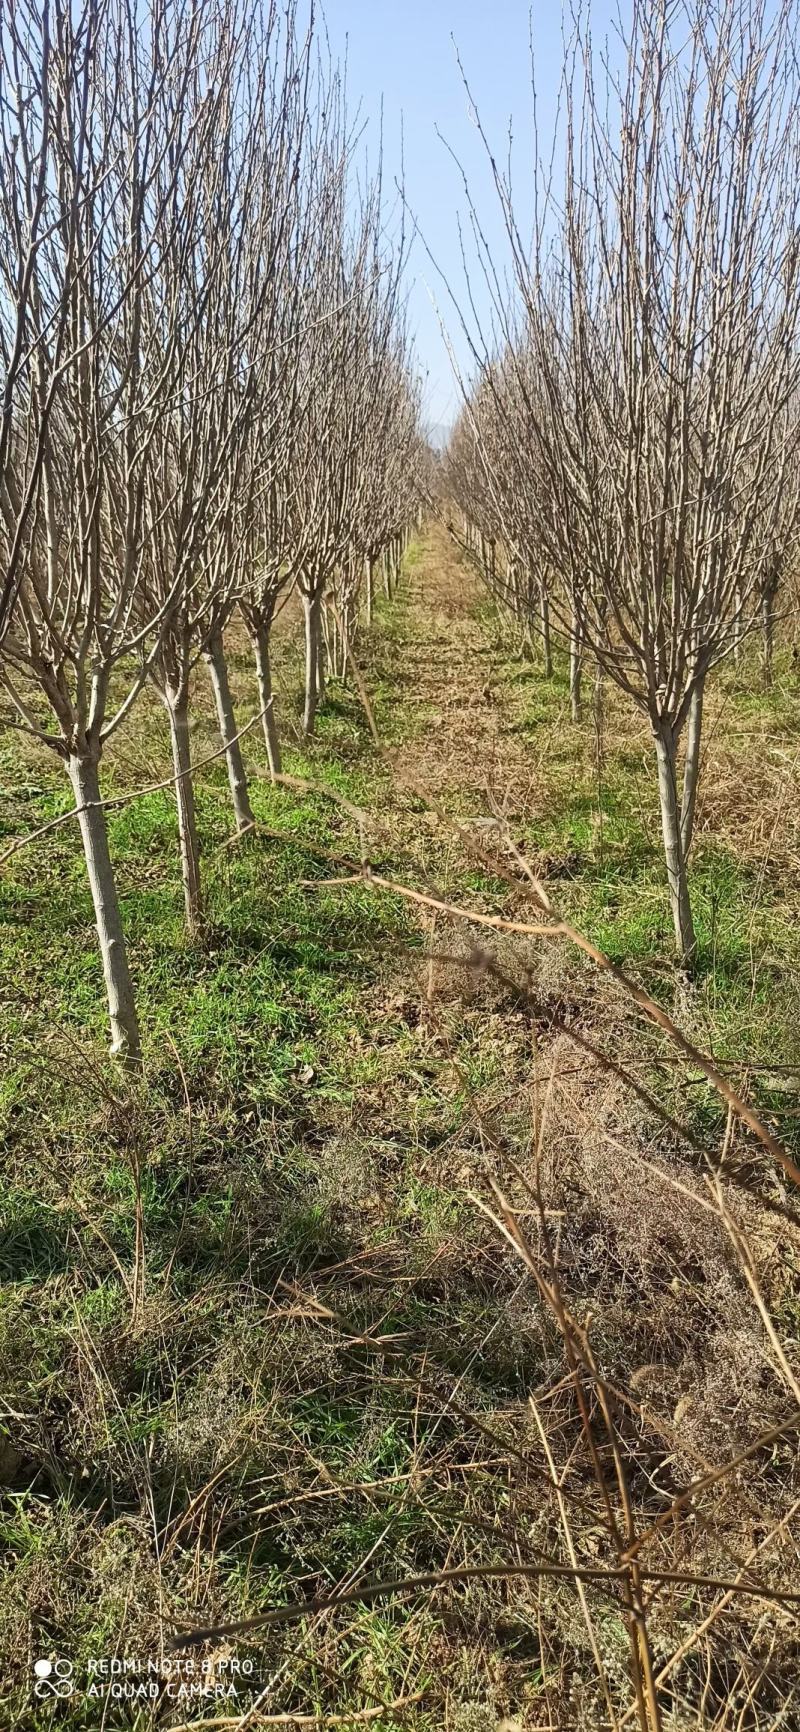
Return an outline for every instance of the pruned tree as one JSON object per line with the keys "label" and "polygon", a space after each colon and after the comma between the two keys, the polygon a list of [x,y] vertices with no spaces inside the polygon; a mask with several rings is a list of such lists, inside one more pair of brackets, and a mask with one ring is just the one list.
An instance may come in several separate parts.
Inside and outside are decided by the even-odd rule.
{"label": "pruned tree", "polygon": [[[273,353],[276,301],[285,289],[284,263],[305,128],[310,37],[298,38],[294,5],[283,13],[249,4],[245,11],[209,16],[203,53],[186,81],[181,118],[187,142],[173,212],[174,232],[152,276],[147,313],[155,335],[163,329],[166,309],[177,308],[182,337],[175,359],[175,384],[158,428],[158,446],[148,473],[148,511],[152,529],[137,592],[144,617],[157,611],[161,625],[147,670],[167,713],[172,745],[187,929],[195,935],[203,928],[203,905],[190,743],[189,698],[193,670],[203,656],[210,664],[237,825],[242,830],[253,821],[230,695],[222,634],[242,585],[254,500],[253,437],[267,426],[284,379],[283,357]],[[213,103],[213,131],[201,124]]]}
{"label": "pruned tree", "polygon": [[[46,237],[47,184],[51,139],[51,10],[47,0],[38,15],[31,6],[20,8],[15,25],[4,37],[0,54],[0,194],[2,214],[2,250],[0,254],[0,350],[4,376],[0,423],[0,483],[5,491],[11,482],[12,446],[20,398],[24,396],[33,350],[44,334],[31,310],[38,254]],[[17,493],[13,533],[6,524],[0,591],[0,633],[5,628],[17,585],[17,575],[27,524],[41,473],[47,415],[52,402],[52,391],[39,404],[36,449],[30,452],[24,475],[17,475],[17,487],[24,484],[24,494]],[[52,353],[58,354],[63,336],[67,309],[63,300],[49,336]],[[72,77],[82,76],[76,64]]]}
{"label": "pruned tree", "polygon": [[[293,508],[303,454],[303,432],[314,375],[308,352],[313,353],[315,318],[336,317],[336,308],[321,312],[314,291],[321,220],[328,194],[325,178],[331,165],[324,146],[331,124],[337,125],[337,107],[317,97],[308,107],[305,129],[297,128],[299,152],[285,185],[284,218],[273,268],[274,289],[262,313],[261,369],[257,385],[246,460],[247,487],[243,519],[243,566],[236,596],[253,645],[264,736],[271,775],[281,774],[282,759],[272,674],[271,639],[275,617],[297,581],[299,572],[313,557],[316,522],[312,513],[307,520]],[[316,69],[317,90],[327,88],[328,69],[321,65]]]}
{"label": "pruned tree", "polygon": [[800,96],[791,0],[768,7],[759,0],[659,0],[654,7],[635,1],[619,79],[605,60],[599,77],[585,18],[580,17],[565,74],[564,189],[557,194],[550,180],[537,181],[533,247],[520,236],[510,179],[494,170],[511,249],[517,298],[512,307],[493,273],[497,335],[514,391],[494,383],[493,396],[505,435],[493,452],[475,422],[484,469],[513,537],[508,501],[532,474],[544,481],[551,507],[539,518],[540,555],[559,582],[562,625],[573,607],[575,636],[647,717],[655,744],[664,849],[677,949],[688,960],[696,948],[687,872],[696,804],[706,676],[758,617],[762,579],[781,534],[786,491],[797,487],[797,388],[800,365]]}
{"label": "pruned tree", "polygon": [[552,671],[552,659],[547,568],[543,556],[539,515],[548,508],[547,496],[534,469],[528,470],[524,492],[516,494],[515,460],[506,461],[505,441],[518,418],[512,407],[516,368],[496,362],[485,367],[453,429],[444,458],[442,483],[450,504],[458,506],[458,523],[449,511],[449,531],[492,594],[502,615],[522,637],[521,652],[531,656],[535,634],[541,634],[546,678]]}
{"label": "pruned tree", "polygon": [[[262,160],[260,175],[264,195],[255,236],[256,254],[249,281],[253,315],[247,346],[249,365],[247,426],[242,447],[235,533],[237,573],[232,588],[254,644],[264,736],[272,774],[280,772],[281,759],[271,671],[270,640],[275,613],[294,579],[288,535],[288,500],[292,482],[292,461],[298,416],[302,414],[298,385],[305,298],[314,229],[314,211],[310,193],[316,145],[327,124],[326,70],[321,60],[313,68],[314,10],[312,6],[305,37],[300,30],[296,4],[292,1],[274,38],[283,51],[274,55],[268,103],[261,102]],[[238,745],[220,629],[206,651],[227,758],[237,829],[244,830],[253,822],[241,753]]]}
{"label": "pruned tree", "polygon": [[[5,609],[0,647],[0,675],[9,706],[8,721],[54,751],[68,771],[76,799],[105,977],[114,1053],[137,1060],[140,1038],[98,778],[102,747],[130,710],[149,668],[169,594],[144,611],[138,604],[140,578],[152,546],[146,504],[152,448],[182,335],[176,309],[166,306],[156,354],[146,326],[151,279],[169,245],[187,140],[180,121],[187,70],[198,57],[202,21],[197,6],[155,3],[144,22],[124,0],[54,0],[42,10],[26,1],[4,19],[0,100],[4,123],[0,203],[0,251],[5,263],[0,319],[5,335],[4,462],[0,487],[0,541]],[[196,118],[200,134],[214,129],[213,102]],[[125,674],[135,656],[139,670]]]}
{"label": "pruned tree", "polygon": [[354,535],[367,478],[372,426],[390,358],[395,354],[406,248],[403,230],[394,246],[387,240],[381,169],[365,182],[359,198],[347,181],[352,148],[342,90],[335,88],[339,102],[329,101],[330,123],[324,150],[319,150],[316,197],[318,240],[308,298],[307,341],[301,367],[304,410],[299,427],[291,505],[295,544],[302,548],[297,578],[305,619],[305,691],[303,728],[309,738],[324,690],[323,599],[337,569],[351,568]]}
{"label": "pruned tree", "polygon": [[328,623],[329,659],[336,675],[346,678],[348,647],[355,645],[359,625],[358,604],[362,588],[366,587],[366,621],[371,622],[376,572],[380,561],[396,575],[407,543],[409,526],[414,520],[421,494],[422,447],[419,388],[413,373],[409,342],[404,325],[398,318],[392,343],[377,345],[368,359],[368,377],[364,386],[374,405],[359,457],[359,483],[354,495],[347,553],[333,574],[331,592],[333,605]]}
{"label": "pruned tree", "polygon": [[239,605],[253,645],[263,732],[271,776],[282,772],[282,757],[272,671],[271,638],[274,621],[286,596],[296,582],[300,551],[291,536],[289,506],[293,482],[292,453],[296,400],[287,395],[282,408],[288,412],[280,434],[273,428],[266,456],[254,453],[254,486],[246,526],[246,539],[242,575],[237,591]]}
{"label": "pruned tree", "polygon": [[393,360],[402,248],[382,252],[380,176],[356,199],[346,183],[351,149],[339,76],[321,67],[312,79],[313,9],[301,27],[296,1],[227,0],[212,10],[197,0],[154,0],[143,18],[131,0],[23,0],[4,24],[0,71],[0,347],[4,368],[0,430],[0,679],[9,704],[8,719],[62,758],[75,791],[106,981],[114,1051],[138,1059],[140,1038],[99,785],[101,751],[149,681],[169,716],[187,924],[198,932],[203,916],[190,744],[189,693],[194,668],[203,657],[210,669],[238,828],[253,822],[224,657],[223,631],[239,598],[256,639],[271,762],[279,765],[265,639],[278,594],[297,576],[316,627],[314,689],[320,690],[320,597],[336,560],[349,558],[367,454],[386,462],[388,448],[369,438],[370,420]]}

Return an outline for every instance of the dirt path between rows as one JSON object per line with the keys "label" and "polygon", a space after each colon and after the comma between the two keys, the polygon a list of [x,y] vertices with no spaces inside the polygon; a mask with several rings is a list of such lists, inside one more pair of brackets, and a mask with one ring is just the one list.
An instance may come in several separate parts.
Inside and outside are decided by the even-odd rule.
{"label": "dirt path between rows", "polygon": [[517,815],[530,806],[534,777],[531,755],[514,731],[517,712],[514,695],[500,676],[507,659],[481,585],[457,554],[444,527],[435,522],[426,529],[419,554],[404,581],[400,635],[407,709],[420,712],[412,762],[416,782],[438,798],[452,796],[475,812],[489,812],[489,796]]}

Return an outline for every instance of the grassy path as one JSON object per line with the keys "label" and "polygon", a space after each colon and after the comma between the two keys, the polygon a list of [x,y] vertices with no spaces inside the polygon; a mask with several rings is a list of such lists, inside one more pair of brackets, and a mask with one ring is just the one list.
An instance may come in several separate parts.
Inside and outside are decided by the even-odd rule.
{"label": "grassy path", "polygon": [[[16,856],[0,876],[0,1117],[5,1185],[0,1238],[0,1465],[5,1483],[0,1623],[5,1721],[40,1732],[52,1719],[30,1696],[30,1660],[38,1651],[68,1654],[80,1681],[108,1653],[157,1654],[160,1615],[187,1623],[236,1618],[364,1574],[413,1573],[559,1543],[541,1494],[528,1394],[560,1384],[562,1349],[517,1261],[466,1195],[530,1154],[531,1078],[541,1057],[558,1065],[543,1169],[571,1304],[597,1314],[595,1349],[621,1379],[645,1366],[657,1437],[641,1472],[667,1489],[782,1406],[726,1241],[668,1187],[643,1178],[642,1152],[689,1188],[697,1177],[625,1091],[552,1035],[554,1019],[575,1018],[653,1072],[625,1006],[599,992],[573,957],[554,951],[536,957],[539,1022],[464,968],[465,940],[362,885],[325,890],[319,847],[358,859],[357,826],[330,799],[271,788],[254,734],[246,742],[261,836],[232,848],[224,771],[203,771],[198,800],[211,931],[202,949],[184,942],[173,807],[167,792],[150,795],[113,815],[111,833],[146,1038],[147,1086],[124,1091],[104,1059],[100,981],[77,837],[69,826]],[[547,682],[511,654],[487,605],[436,526],[411,553],[403,589],[358,651],[395,777],[375,751],[356,695],[334,685],[312,748],[297,743],[297,648],[287,628],[277,662],[288,771],[331,786],[382,818],[371,857],[402,881],[433,879],[451,895],[496,908],[499,889],[467,863],[406,785],[409,776],[463,819],[483,819],[493,802],[586,928],[672,999],[675,993],[645,737],[609,697],[603,729],[569,727],[564,666]],[[493,1582],[348,1611],[217,1650],[254,1664],[238,1705],[268,1687],[269,1712],[340,1713],[419,1694],[401,1717],[414,1731],[492,1732],[504,1713],[538,1724],[575,1674],[574,1724],[590,1724],[597,1686],[570,1590]],[[733,673],[715,690],[696,879],[703,947],[699,977],[680,1002],[689,1030],[729,1051],[797,1063],[797,693],[783,665],[774,695],[757,707]],[[0,820],[12,835],[68,806],[56,768],[12,736],[2,740]],[[104,788],[124,793],[162,774],[168,751],[159,714],[143,703],[106,764]],[[104,1723],[142,1731],[191,1719],[166,1702],[112,1705]],[[698,1127],[717,1132],[714,1102],[663,1073],[658,1086]],[[615,1606],[598,1599],[610,1667],[625,1702],[624,1645]],[[234,645],[232,679],[242,721],[256,713],[249,657]],[[99,1708],[77,1691],[59,1724],[97,1732]],[[216,745],[208,695],[198,682],[195,757]],[[664,1642],[676,1640],[695,1608],[664,1605]],[[775,1305],[790,1319],[795,1287],[775,1268]],[[791,1132],[795,1096],[765,1094]],[[681,1443],[669,1442],[673,1413],[687,1399]],[[429,966],[430,940],[455,959]]]}
{"label": "grassy path", "polygon": [[[507,1285],[490,1234],[476,1226],[459,1181],[472,1137],[463,1127],[463,1094],[427,1021],[413,958],[425,935],[402,902],[363,890],[315,891],[316,846],[357,853],[355,829],[335,803],[253,782],[254,804],[265,834],[232,850],[224,773],[217,765],[200,776],[199,809],[211,932],[202,949],[183,940],[172,805],[167,792],[152,794],[111,815],[111,834],[147,1046],[147,1087],[125,1093],[102,1057],[103,1013],[82,864],[71,826],[18,854],[2,876],[3,1064],[0,1104],[6,1186],[0,1243],[0,1382],[11,1413],[4,1450],[6,1568],[0,1605],[8,1710],[22,1726],[50,1725],[30,1696],[30,1650],[68,1654],[79,1679],[112,1648],[135,1655],[156,1652],[159,1606],[177,1619],[249,1615],[314,1581],[334,1583],[355,1569],[434,1567],[449,1556],[469,1485],[480,1502],[484,1461],[498,1450],[441,1408],[454,1375],[463,1398],[488,1411],[520,1398],[526,1343],[502,1307]],[[403,599],[384,608],[365,666],[382,734],[392,751],[430,769],[432,732],[443,750],[438,788],[461,800],[459,757],[472,764],[485,711],[470,689],[484,651],[469,597],[426,594],[436,550],[412,561]],[[334,1627],[293,1654],[281,1637],[240,1650],[257,1655],[257,1678],[279,1672],[273,1706],[363,1706],[429,1686],[441,1638],[431,1614],[373,1608],[343,1637]],[[393,816],[396,855],[441,864],[441,847],[409,800],[392,794],[355,696],[334,686],[311,750],[290,743],[297,703],[295,647],[289,636],[278,659],[289,768]],[[13,835],[67,809],[67,796],[49,762],[13,740],[5,747],[6,831]],[[158,711],[144,703],[105,766],[104,789],[117,793],[158,778],[166,747]],[[449,1031],[473,1087],[489,1079],[508,1053],[508,1031],[467,1005]],[[458,674],[442,691],[446,733],[435,719],[435,674],[451,641],[459,645]],[[194,752],[201,757],[216,743],[206,692],[198,690]],[[231,658],[242,719],[255,705],[245,651]],[[97,1706],[75,1694],[68,1723],[97,1732]],[[384,1352],[351,1344],[353,1337],[397,1342],[398,1364],[388,1376]],[[446,1667],[474,1649],[468,1618]],[[435,1701],[411,1712],[420,1727],[439,1723]],[[107,1724],[138,1725],[133,1709],[117,1705]]]}

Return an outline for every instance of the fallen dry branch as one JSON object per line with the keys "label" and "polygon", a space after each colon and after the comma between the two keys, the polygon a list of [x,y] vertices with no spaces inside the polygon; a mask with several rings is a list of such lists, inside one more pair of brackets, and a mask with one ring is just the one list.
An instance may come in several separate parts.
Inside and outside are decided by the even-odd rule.
{"label": "fallen dry branch", "polygon": [[[732,1593],[725,1593],[702,1621],[684,1640],[656,1674],[655,1683],[660,1689],[681,1661],[713,1626],[733,1599]],[[800,1509],[800,1499],[796,1499],[784,1516],[771,1528],[767,1534],[750,1552],[742,1569],[741,1578],[757,1559],[763,1555],[786,1530]],[[629,1708],[619,1721],[620,1728],[629,1723],[635,1710]]]}
{"label": "fallen dry branch", "polygon": [[[552,1558],[532,1564],[518,1562],[457,1567],[404,1578],[393,1578],[365,1584],[337,1595],[322,1596],[275,1608],[256,1617],[203,1627],[175,1634],[169,1645],[174,1651],[200,1645],[205,1642],[298,1620],[313,1614],[332,1611],[349,1604],[364,1603],[395,1593],[412,1593],[453,1583],[477,1580],[505,1580],[517,1577],[532,1579],[547,1578],[604,1584],[620,1584],[630,1577],[626,1567],[567,1566]],[[641,1568],[641,1579],[655,1584],[704,1589],[759,1599],[778,1605],[800,1607],[800,1593],[708,1575],[662,1569]]]}
{"label": "fallen dry branch", "polygon": [[[445,898],[426,894],[376,873],[367,866],[345,878],[312,881],[316,887],[334,888],[350,885],[357,880],[449,915],[470,924],[481,924],[535,938],[564,936],[592,960],[598,968],[610,975],[651,1022],[662,1030],[690,1063],[700,1069],[724,1101],[767,1149],[793,1183],[800,1187],[800,1169],[784,1146],[769,1130],[758,1115],[733,1087],[711,1058],[687,1038],[663,1009],[639,986],[568,921],[558,918],[549,925],[509,920],[504,917],[493,916],[449,902]],[[473,847],[471,851],[490,870],[503,876],[522,894],[530,894],[530,887],[501,872],[500,864],[482,850]],[[545,910],[552,916],[554,911],[549,901]],[[461,835],[464,827],[455,825]],[[542,906],[537,894],[537,906]]]}
{"label": "fallen dry branch", "polygon": [[304,887],[323,888],[340,888],[360,882],[366,882],[419,905],[429,907],[457,918],[468,919],[471,924],[480,924],[493,929],[540,937],[553,937],[563,935],[562,925],[535,926],[496,915],[488,915],[476,910],[466,911],[457,905],[386,878],[368,866],[362,871],[342,878],[302,881]]}
{"label": "fallen dry branch", "polygon": [[[560,916],[529,863],[511,843],[506,829],[498,822],[498,827],[524,873],[522,880],[510,873],[502,861],[479,846],[464,825],[446,813],[441,804],[413,780],[404,783],[434,813],[442,824],[458,836],[467,853],[479,861],[488,872],[500,878],[516,893],[531,901],[552,923],[551,936],[564,937],[590,959],[599,970],[610,976],[651,1023],[660,1028],[687,1059],[701,1070],[727,1105],[767,1149],[793,1183],[800,1186],[800,1170],[783,1145],[769,1130],[758,1115],[731,1085],[710,1057],[692,1043],[656,1001],[569,921]],[[349,643],[348,655],[357,688],[373,739],[388,767],[393,771],[395,767],[380,738],[366,685]],[[545,935],[545,927],[521,923],[513,929],[534,937]],[[470,912],[453,906],[446,910],[461,919],[475,918]],[[408,890],[384,881],[396,894],[409,894]],[[446,904],[444,898],[434,900],[432,906],[439,907]],[[414,900],[425,900],[417,893],[413,893]]]}
{"label": "fallen dry branch", "polygon": [[367,1723],[379,1719],[386,1714],[400,1712],[416,1704],[424,1699],[426,1692],[419,1691],[397,1697],[391,1701],[348,1713],[323,1716],[288,1712],[274,1715],[267,1715],[258,1710],[252,1719],[249,1712],[242,1716],[201,1719],[172,1728],[170,1732],[213,1732],[235,1731],[244,1725],[261,1726],[294,1726],[306,1728],[345,1726]]}
{"label": "fallen dry branch", "polygon": [[[618,1078],[665,1126],[700,1155],[710,1168],[755,1198],[760,1206],[778,1215],[796,1227],[800,1227],[800,1216],[788,1203],[765,1194],[759,1186],[745,1174],[725,1164],[723,1156],[717,1161],[712,1153],[688,1127],[667,1110],[654,1094],[643,1086],[631,1072],[629,1065],[620,1063],[611,1053],[588,1038],[583,1031],[572,1022],[549,1010],[547,1016],[548,1024],[590,1057],[607,1073]],[[531,992],[501,968],[490,954],[476,949],[471,958],[474,967],[491,978],[506,991],[512,994],[535,1015],[537,1007]],[[446,963],[463,963],[463,958],[439,951],[434,959]],[[697,1207],[710,1209],[715,1215],[718,1211],[704,1199],[694,1197]],[[635,1157],[647,1165],[640,1153]],[[680,1055],[675,1055],[677,1062],[681,1062]]]}

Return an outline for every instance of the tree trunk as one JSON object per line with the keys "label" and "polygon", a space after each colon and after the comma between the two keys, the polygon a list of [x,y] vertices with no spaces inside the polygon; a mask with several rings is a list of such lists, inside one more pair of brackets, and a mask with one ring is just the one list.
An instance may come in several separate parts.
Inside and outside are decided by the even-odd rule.
{"label": "tree trunk", "polygon": [[71,756],[68,768],[77,807],[105,980],[111,1031],[111,1053],[128,1064],[137,1065],[142,1061],[139,1029],[115,882],[109,849],[105,813],[101,805],[97,762],[91,757]]}
{"label": "tree trunk", "polygon": [[570,628],[570,698],[572,722],[580,722],[583,662],[582,644],[579,626],[575,615],[573,615]]}
{"label": "tree trunk", "polygon": [[355,601],[350,597],[343,605],[341,611],[341,630],[339,635],[340,655],[339,672],[338,676],[343,684],[347,683],[350,670],[350,653],[357,638],[358,626],[358,621]]}
{"label": "tree trunk", "polygon": [[254,646],[262,724],[270,771],[272,778],[282,773],[282,763],[271,675],[270,642],[271,621],[260,615],[248,617],[248,622]]}
{"label": "tree trunk", "polygon": [[594,676],[593,680],[592,699],[593,718],[596,731],[599,737],[602,730],[603,718],[603,669],[599,660],[595,660]]}
{"label": "tree trunk", "polygon": [[[516,563],[512,561],[507,561],[504,582],[504,593],[512,612],[517,619],[524,617],[522,608],[520,604],[520,597]],[[530,631],[530,625],[527,620],[523,630]]]}
{"label": "tree trunk", "polygon": [[542,582],[540,588],[540,607],[541,627],[544,657],[544,666],[543,670],[545,678],[550,678],[553,672],[549,608],[549,600],[546,585]]}
{"label": "tree trunk", "polygon": [[661,722],[655,734],[663,841],[676,946],[678,952],[684,962],[691,962],[696,945],[688,888],[687,865],[681,842],[681,818],[677,794],[677,753],[675,737],[670,724]]}
{"label": "tree trunk", "polygon": [[735,665],[739,664],[741,657],[741,645],[743,633],[743,599],[741,585],[736,584],[734,602],[736,617],[734,628],[733,646],[733,660]]}
{"label": "tree trunk", "polygon": [[371,556],[367,559],[366,566],[366,618],[368,627],[372,625],[373,612],[374,559]]}
{"label": "tree trunk", "polygon": [[188,694],[168,691],[164,699],[169,718],[174,769],[176,780],[175,787],[187,931],[195,938],[202,932],[203,918],[199,850],[191,760],[188,712]]}
{"label": "tree trunk", "polygon": [[[337,630],[336,619],[330,606],[323,605],[320,612],[321,639],[324,643],[328,667],[335,679],[337,668]],[[316,674],[319,679],[319,667]]]}
{"label": "tree trunk", "polygon": [[321,618],[321,596],[318,592],[311,595],[303,594],[305,622],[305,693],[303,727],[306,739],[310,739],[313,733],[317,709],[322,695],[320,684],[322,649]]}
{"label": "tree trunk", "polygon": [[326,655],[324,637],[321,627],[322,613],[322,595],[320,595],[318,603],[317,658],[317,707],[324,701],[326,687]]}
{"label": "tree trunk", "polygon": [[211,641],[206,655],[216,704],[219,729],[224,747],[236,828],[239,834],[252,827],[255,821],[249,798],[246,773],[237,733],[236,721],[230,689],[222,636],[220,632]]}
{"label": "tree trunk", "polygon": [[[348,629],[348,603],[341,598],[337,609],[323,609],[323,620],[324,624],[323,639],[327,666],[330,676],[344,682],[346,665],[346,636]],[[324,673],[320,672],[320,680],[324,679]]]}
{"label": "tree trunk", "polygon": [[773,675],[774,631],[775,619],[775,590],[765,586],[761,598],[762,638],[762,671],[764,688],[768,690],[772,687]]}
{"label": "tree trunk", "polygon": [[694,688],[688,714],[682,800],[681,805],[681,844],[684,860],[687,864],[692,841],[700,763],[704,685],[704,676]]}

